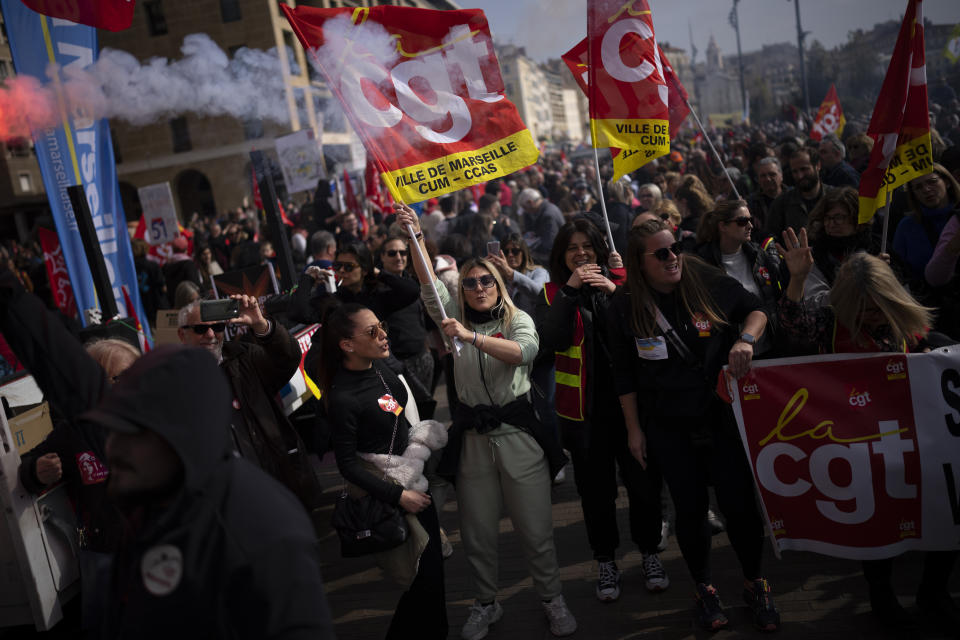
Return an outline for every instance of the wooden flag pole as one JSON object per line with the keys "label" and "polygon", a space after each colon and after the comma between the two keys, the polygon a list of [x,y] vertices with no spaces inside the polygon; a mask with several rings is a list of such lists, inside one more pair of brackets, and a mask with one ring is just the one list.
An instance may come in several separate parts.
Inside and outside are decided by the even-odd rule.
{"label": "wooden flag pole", "polygon": [[709,146],[722,169],[725,176],[730,184],[736,199],[742,199],[724,164],[696,112],[690,104],[689,99],[685,99],[686,106],[688,107]]}
{"label": "wooden flag pole", "polygon": [[616,251],[609,220],[607,210],[605,199],[603,194],[602,181],[600,173],[599,157],[597,148],[594,145],[595,168],[598,187],[598,195],[605,224],[610,252]]}

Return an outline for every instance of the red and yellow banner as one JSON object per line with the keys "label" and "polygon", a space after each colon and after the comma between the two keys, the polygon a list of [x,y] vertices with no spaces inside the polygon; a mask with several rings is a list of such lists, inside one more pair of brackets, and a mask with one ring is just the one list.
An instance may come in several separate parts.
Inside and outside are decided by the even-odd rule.
{"label": "red and yellow banner", "polygon": [[646,0],[588,0],[587,12],[588,40],[587,82],[593,146],[597,148],[613,147],[630,150],[641,167],[644,162],[669,153],[669,99],[660,52],[655,39],[651,13]]}
{"label": "red and yellow banner", "polygon": [[[687,101],[688,94],[662,49],[657,45],[663,72],[668,89],[669,133],[670,141],[675,138],[690,111]],[[589,98],[588,81],[588,40],[584,38],[568,52],[562,55],[562,59],[566,63],[579,87]],[[611,148],[614,171],[614,180],[632,172],[647,163],[651,158],[646,156],[641,149],[627,149]]]}
{"label": "red and yellow banner", "polygon": [[776,549],[802,550],[855,559],[882,559],[911,549],[954,550],[960,537],[960,354],[960,349],[952,347],[925,354],[871,354],[820,356],[755,362],[749,376],[730,384],[741,435]]}
{"label": "red and yellow banner", "polygon": [[811,128],[811,132],[810,137],[815,140],[821,140],[825,135],[834,134],[839,137],[841,135],[846,122],[837,94],[834,84],[831,84],[827,94],[819,109]]}
{"label": "red and yellow banner", "polygon": [[869,222],[877,210],[885,206],[889,192],[917,177],[932,172],[933,161],[931,148],[921,0],[908,0],[908,5],[887,72],[867,132],[875,141],[867,168],[861,176],[859,191],[860,198],[859,223]]}
{"label": "red and yellow banner", "polygon": [[505,97],[504,86],[486,18],[481,10],[442,11],[390,6],[363,8],[320,9],[302,6],[293,9],[280,5],[311,59],[339,100],[395,200],[408,203],[422,201],[515,172],[535,162],[539,154],[531,134],[523,123],[514,105]]}

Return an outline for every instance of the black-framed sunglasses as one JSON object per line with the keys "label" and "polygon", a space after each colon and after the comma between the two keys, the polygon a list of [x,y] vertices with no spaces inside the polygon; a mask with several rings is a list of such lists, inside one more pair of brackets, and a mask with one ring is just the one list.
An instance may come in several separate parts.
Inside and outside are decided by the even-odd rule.
{"label": "black-framed sunglasses", "polygon": [[749,224],[752,224],[752,217],[748,216],[740,216],[730,220],[728,222],[736,223],[740,227],[745,227]]}
{"label": "black-framed sunglasses", "polygon": [[204,335],[210,328],[216,333],[222,333],[226,327],[226,323],[213,323],[211,324],[203,324],[183,325],[181,329],[191,329],[198,335]]}
{"label": "black-framed sunglasses", "polygon": [[665,262],[671,259],[671,254],[676,257],[679,257],[681,253],[681,242],[676,242],[667,247],[660,248],[651,252],[647,252],[643,255],[653,255],[658,261]]}
{"label": "black-framed sunglasses", "polygon": [[337,261],[332,263],[332,268],[334,271],[338,271],[342,270],[347,273],[349,273],[360,266],[360,265],[356,263],[342,262]]}
{"label": "black-framed sunglasses", "polygon": [[521,248],[516,247],[514,248],[510,248],[504,249],[504,254],[510,256],[522,256],[523,252]]}
{"label": "black-framed sunglasses", "polygon": [[497,283],[493,275],[483,275],[478,278],[470,277],[463,279],[462,283],[464,290],[471,291],[477,289],[478,284],[484,289],[492,288]]}
{"label": "black-framed sunglasses", "polygon": [[393,258],[398,256],[405,257],[409,256],[409,250],[403,249],[391,249],[384,252],[387,257]]}
{"label": "black-framed sunglasses", "polygon": [[387,333],[387,325],[386,321],[381,321],[376,324],[365,328],[361,333],[350,337],[355,338],[365,335],[373,339],[377,338],[380,331]]}

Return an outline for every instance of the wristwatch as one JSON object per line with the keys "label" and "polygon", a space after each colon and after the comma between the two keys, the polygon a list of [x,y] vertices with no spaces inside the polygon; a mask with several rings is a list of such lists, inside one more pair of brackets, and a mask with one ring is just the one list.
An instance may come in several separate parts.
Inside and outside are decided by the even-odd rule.
{"label": "wristwatch", "polygon": [[751,334],[745,332],[740,334],[739,340],[752,346],[756,343],[756,338]]}

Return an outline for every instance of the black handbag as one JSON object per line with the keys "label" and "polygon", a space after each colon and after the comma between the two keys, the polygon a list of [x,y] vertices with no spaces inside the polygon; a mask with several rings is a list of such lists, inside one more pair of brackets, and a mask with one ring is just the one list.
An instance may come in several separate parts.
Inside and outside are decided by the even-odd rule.
{"label": "black handbag", "polygon": [[[356,498],[349,497],[345,484],[344,488],[336,503],[331,525],[336,529],[341,545],[341,556],[346,557],[356,557],[393,549],[406,541],[409,535],[409,529],[402,509],[386,503],[369,494]],[[393,450],[399,422],[399,414],[396,414],[388,455],[388,463]],[[378,374],[388,395],[393,395],[377,369]]]}

